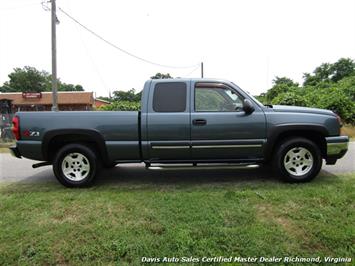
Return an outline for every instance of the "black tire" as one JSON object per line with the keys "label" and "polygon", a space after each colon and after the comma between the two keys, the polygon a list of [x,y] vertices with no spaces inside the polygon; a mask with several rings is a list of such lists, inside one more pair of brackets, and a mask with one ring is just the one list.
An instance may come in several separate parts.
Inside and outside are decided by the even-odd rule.
{"label": "black tire", "polygon": [[308,182],[315,178],[321,170],[322,164],[322,159],[321,152],[319,148],[315,143],[308,139],[299,137],[296,137],[287,139],[280,144],[274,155],[273,162],[273,167],[277,174],[285,181],[293,183]]}
{"label": "black tire", "polygon": [[[80,144],[68,144],[61,148],[57,153],[54,159],[53,164],[53,170],[56,177],[59,182],[64,186],[73,188],[86,187],[92,185],[100,169],[100,163],[96,156],[94,151],[86,145]],[[64,172],[66,168],[69,172],[65,173]]]}

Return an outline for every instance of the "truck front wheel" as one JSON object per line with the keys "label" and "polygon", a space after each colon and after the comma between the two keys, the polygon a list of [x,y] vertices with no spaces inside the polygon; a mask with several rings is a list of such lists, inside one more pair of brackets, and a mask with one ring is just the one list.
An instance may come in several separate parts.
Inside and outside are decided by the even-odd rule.
{"label": "truck front wheel", "polygon": [[307,182],[311,180],[317,176],[321,168],[322,164],[322,159],[320,150],[318,146],[313,142],[305,138],[296,137],[288,139],[281,143],[280,147],[279,147],[274,156],[274,167],[276,171],[285,181],[297,183],[298,182]]}
{"label": "truck front wheel", "polygon": [[67,187],[85,187],[90,186],[93,182],[98,172],[99,168],[99,163],[97,158],[93,150],[86,146],[81,144],[68,144],[60,149],[56,155],[53,162],[53,170],[56,177],[60,183]]}

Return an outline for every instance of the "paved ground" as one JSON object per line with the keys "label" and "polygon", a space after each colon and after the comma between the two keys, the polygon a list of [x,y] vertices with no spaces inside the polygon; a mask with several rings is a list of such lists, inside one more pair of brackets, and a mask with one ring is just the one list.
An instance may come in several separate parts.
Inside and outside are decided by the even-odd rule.
{"label": "paved ground", "polygon": [[[146,169],[143,164],[130,164],[116,167],[110,170],[104,170],[99,181],[105,183],[136,182],[171,182],[179,181],[184,182],[223,181],[252,179],[267,178],[271,178],[271,175],[264,168],[252,169],[202,169],[176,170],[164,170],[158,169],[154,170]],[[32,168],[33,161],[25,159],[18,159],[13,157],[7,153],[0,153],[0,182],[19,182],[17,181],[34,182],[43,181],[56,182],[51,166],[48,166],[35,169]],[[350,142],[349,150],[345,157],[338,161],[336,165],[332,166],[323,165],[322,172],[325,173],[334,174],[355,172],[355,142]]]}

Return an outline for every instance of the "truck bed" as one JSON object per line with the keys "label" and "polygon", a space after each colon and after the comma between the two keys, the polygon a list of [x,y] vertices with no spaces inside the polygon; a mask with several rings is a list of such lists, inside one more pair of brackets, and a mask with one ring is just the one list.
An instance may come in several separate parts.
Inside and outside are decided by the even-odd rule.
{"label": "truck bed", "polygon": [[93,112],[88,111],[74,112],[22,112],[16,113],[20,120],[22,137],[18,144],[21,154],[25,157],[33,158],[34,149],[38,155],[37,160],[43,160],[42,145],[46,145],[45,140],[49,135],[52,138],[57,133],[61,135],[65,134],[72,135],[79,132],[90,132],[95,135],[100,136],[106,145],[107,153],[110,161],[123,159],[127,160],[140,158],[139,135],[139,112],[130,111],[110,112],[97,111]]}

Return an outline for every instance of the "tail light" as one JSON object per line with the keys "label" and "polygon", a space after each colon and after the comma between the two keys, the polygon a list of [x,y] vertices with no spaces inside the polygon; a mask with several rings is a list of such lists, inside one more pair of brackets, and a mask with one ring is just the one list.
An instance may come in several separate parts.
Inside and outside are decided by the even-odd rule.
{"label": "tail light", "polygon": [[13,124],[12,131],[17,141],[18,140],[20,139],[20,124],[19,126],[20,121],[18,116],[15,116],[12,121]]}

